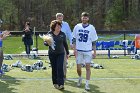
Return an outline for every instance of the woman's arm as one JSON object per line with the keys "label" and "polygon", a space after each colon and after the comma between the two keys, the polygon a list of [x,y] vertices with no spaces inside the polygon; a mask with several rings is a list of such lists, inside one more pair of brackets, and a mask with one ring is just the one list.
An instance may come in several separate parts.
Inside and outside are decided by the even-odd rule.
{"label": "woman's arm", "polygon": [[63,41],[64,47],[66,51],[67,55],[69,55],[69,51],[68,46],[66,39],[66,35],[64,33],[64,40]]}
{"label": "woman's arm", "polygon": [[28,29],[24,28],[23,33],[26,35],[33,35],[33,32],[31,28],[29,27]]}

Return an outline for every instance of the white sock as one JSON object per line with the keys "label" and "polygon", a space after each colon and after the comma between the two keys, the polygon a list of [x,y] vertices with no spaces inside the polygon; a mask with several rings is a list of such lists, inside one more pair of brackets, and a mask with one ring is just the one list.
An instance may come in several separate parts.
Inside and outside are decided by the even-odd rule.
{"label": "white sock", "polygon": [[90,84],[89,83],[89,80],[86,80],[86,85]]}

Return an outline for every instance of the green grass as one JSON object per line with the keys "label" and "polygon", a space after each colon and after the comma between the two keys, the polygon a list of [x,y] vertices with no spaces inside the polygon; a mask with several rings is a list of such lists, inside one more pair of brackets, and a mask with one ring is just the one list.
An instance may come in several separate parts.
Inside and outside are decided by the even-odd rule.
{"label": "green grass", "polygon": [[[44,58],[48,60],[43,60],[45,66],[49,68],[47,70],[43,70],[31,72],[26,72],[22,71],[18,68],[15,68],[8,72],[2,77],[4,79],[2,80],[0,80],[0,93],[86,93],[84,92],[89,93],[139,93],[140,89],[140,79],[126,79],[124,78],[133,77],[140,77],[140,64],[139,60],[125,59],[98,59],[92,60],[96,63],[103,65],[105,69],[91,69],[92,71],[91,79],[93,79],[90,82],[91,91],[87,92],[84,89],[84,84],[85,80],[83,80],[82,87],[78,88],[76,85],[77,80],[67,80],[65,83],[65,89],[64,91],[60,91],[56,89],[54,89],[51,80],[51,68],[48,67],[49,64],[48,63],[49,61],[47,57]],[[73,64],[72,63],[75,65],[71,68],[68,68],[67,78],[78,78],[76,71],[75,57],[74,59],[73,57],[69,59],[69,64]],[[9,64],[11,64],[15,62],[19,59],[21,60],[23,64],[32,64],[37,61],[35,60],[29,60],[26,58],[14,58],[14,60],[4,60],[4,63]],[[85,78],[85,68],[82,69],[83,73],[82,73],[83,78]],[[35,78],[42,78],[45,80],[38,80]],[[32,78],[34,80],[28,80],[28,78]],[[112,79],[114,78],[123,78],[121,79]],[[13,79],[11,80],[4,80],[5,79]]]}
{"label": "green grass", "polygon": [[[8,37],[4,40],[3,41],[4,44],[3,45],[4,53],[7,54],[17,54],[18,52],[18,54],[24,51],[25,51],[25,47],[23,41],[22,43],[21,37],[17,36],[14,37],[13,35],[12,37]],[[42,39],[38,37],[38,48],[41,50],[45,50],[49,48],[46,46],[45,47]],[[36,45],[36,42],[35,43]]]}

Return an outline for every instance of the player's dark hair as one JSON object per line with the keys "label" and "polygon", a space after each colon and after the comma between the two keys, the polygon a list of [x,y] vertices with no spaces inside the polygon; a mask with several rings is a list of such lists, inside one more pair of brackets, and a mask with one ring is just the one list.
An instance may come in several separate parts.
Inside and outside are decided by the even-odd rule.
{"label": "player's dark hair", "polygon": [[83,12],[81,15],[81,17],[86,16],[84,17],[89,17],[89,13],[87,12]]}
{"label": "player's dark hair", "polygon": [[61,26],[61,22],[57,20],[53,20],[53,22],[52,20],[50,25],[51,31],[55,31],[55,28],[57,24]]}

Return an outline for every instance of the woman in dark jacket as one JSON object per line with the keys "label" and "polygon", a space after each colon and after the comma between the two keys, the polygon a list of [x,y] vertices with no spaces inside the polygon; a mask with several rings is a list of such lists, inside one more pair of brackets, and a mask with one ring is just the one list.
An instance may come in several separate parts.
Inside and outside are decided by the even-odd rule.
{"label": "woman in dark jacket", "polygon": [[64,89],[64,74],[63,70],[64,56],[64,48],[66,51],[68,57],[69,53],[68,46],[66,40],[66,36],[61,30],[61,22],[57,21],[59,20],[56,20],[52,21],[50,25],[51,31],[47,33],[51,35],[54,41],[54,48],[52,48],[51,44],[46,42],[44,42],[45,45],[49,45],[49,53],[48,51],[50,62],[51,62],[52,70],[52,79],[54,87],[58,89]]}
{"label": "woman in dark jacket", "polygon": [[26,54],[29,55],[30,54],[31,46],[32,44],[33,46],[33,41],[32,37],[33,33],[31,27],[30,29],[30,24],[31,23],[27,22],[25,23],[25,27],[23,31],[24,35],[23,36],[23,41],[25,46]]}

